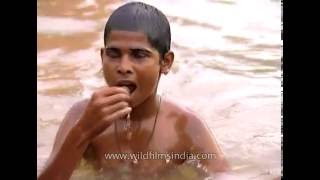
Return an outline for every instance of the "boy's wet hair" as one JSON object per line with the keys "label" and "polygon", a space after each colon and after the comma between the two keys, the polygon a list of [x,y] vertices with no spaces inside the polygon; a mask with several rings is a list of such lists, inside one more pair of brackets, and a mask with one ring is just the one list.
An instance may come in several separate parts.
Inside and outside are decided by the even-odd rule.
{"label": "boy's wet hair", "polygon": [[165,54],[170,50],[171,39],[171,35],[170,26],[168,21],[166,17],[161,11],[154,7],[150,5],[140,2],[132,2],[124,5],[115,10],[109,18],[106,24],[104,32],[104,46],[106,43],[108,36],[112,30],[119,30],[139,32],[143,32],[147,37],[151,46],[155,48],[159,53],[161,57],[159,58],[163,58]]}

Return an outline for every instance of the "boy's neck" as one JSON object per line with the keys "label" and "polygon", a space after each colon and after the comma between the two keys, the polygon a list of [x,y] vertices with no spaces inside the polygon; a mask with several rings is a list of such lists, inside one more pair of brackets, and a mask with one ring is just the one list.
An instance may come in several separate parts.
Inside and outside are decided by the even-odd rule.
{"label": "boy's neck", "polygon": [[155,115],[158,110],[160,104],[159,103],[159,96],[155,94],[149,96],[144,102],[134,108],[130,115],[131,119],[134,121],[142,121],[148,119],[154,115]]}

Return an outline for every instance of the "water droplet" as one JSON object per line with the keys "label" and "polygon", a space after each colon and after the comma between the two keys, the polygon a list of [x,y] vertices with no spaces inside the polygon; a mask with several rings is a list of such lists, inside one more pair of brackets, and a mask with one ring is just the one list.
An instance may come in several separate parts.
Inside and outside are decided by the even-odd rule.
{"label": "water droplet", "polygon": [[201,168],[202,166],[199,162],[197,165],[197,168]]}
{"label": "water droplet", "polygon": [[135,158],[134,157],[133,164],[138,164],[138,160]]}
{"label": "water droplet", "polygon": [[170,161],[170,159],[166,159],[166,160],[167,165]]}

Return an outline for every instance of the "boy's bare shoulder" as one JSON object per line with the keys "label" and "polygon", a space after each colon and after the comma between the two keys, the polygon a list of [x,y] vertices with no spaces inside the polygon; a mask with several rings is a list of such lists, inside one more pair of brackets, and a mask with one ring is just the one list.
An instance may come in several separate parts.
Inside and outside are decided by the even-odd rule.
{"label": "boy's bare shoulder", "polygon": [[161,128],[171,129],[172,137],[174,137],[174,133],[177,136],[180,142],[184,141],[186,146],[201,146],[199,145],[207,143],[209,137],[211,140],[211,133],[209,129],[204,120],[199,117],[196,112],[187,107],[178,104],[167,99],[164,103],[164,116],[162,126]]}
{"label": "boy's bare shoulder", "polygon": [[79,120],[87,105],[89,101],[88,99],[84,99],[75,103],[69,110],[66,114],[59,128],[56,136],[55,141],[53,148],[53,152],[55,152],[61,147],[63,140],[67,135],[68,133],[72,128],[75,124],[77,120]]}
{"label": "boy's bare shoulder", "polygon": [[81,117],[89,101],[89,99],[83,99],[73,104],[66,114],[60,126],[58,134],[64,134],[68,132],[75,124]]}
{"label": "boy's bare shoulder", "polygon": [[84,111],[86,107],[89,102],[89,99],[83,99],[73,104],[67,113],[63,121],[63,124],[68,124],[68,126],[72,126],[77,120],[79,120]]}
{"label": "boy's bare shoulder", "polygon": [[[171,100],[166,99],[164,102],[164,114],[169,117],[171,118],[166,119],[170,121],[175,121],[175,123],[180,122],[181,124],[181,121],[186,123],[190,125],[195,124],[202,124],[204,123],[201,119],[197,114],[197,113],[188,107],[180,105],[179,104],[174,102]],[[170,117],[174,117],[175,118],[172,118]]]}
{"label": "boy's bare shoulder", "polygon": [[212,130],[206,123],[204,120],[198,117],[197,113],[186,107],[180,106],[177,104],[170,101],[166,102],[167,117],[168,117],[165,121],[174,129],[176,136],[171,137],[178,142],[179,146],[185,149],[185,150],[197,153],[211,153],[215,155],[214,161],[210,160],[204,160],[204,163],[209,165],[211,170],[216,171],[222,171],[226,170],[230,167],[224,157],[224,155],[219,146],[216,139],[213,135]]}

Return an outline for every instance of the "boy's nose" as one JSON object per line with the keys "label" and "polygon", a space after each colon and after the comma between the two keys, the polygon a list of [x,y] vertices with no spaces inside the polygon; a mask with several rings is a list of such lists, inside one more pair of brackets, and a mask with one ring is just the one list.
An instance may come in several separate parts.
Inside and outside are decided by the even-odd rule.
{"label": "boy's nose", "polygon": [[132,67],[131,62],[128,56],[124,55],[121,60],[117,70],[118,73],[122,75],[131,74],[132,74],[133,70],[132,72]]}

